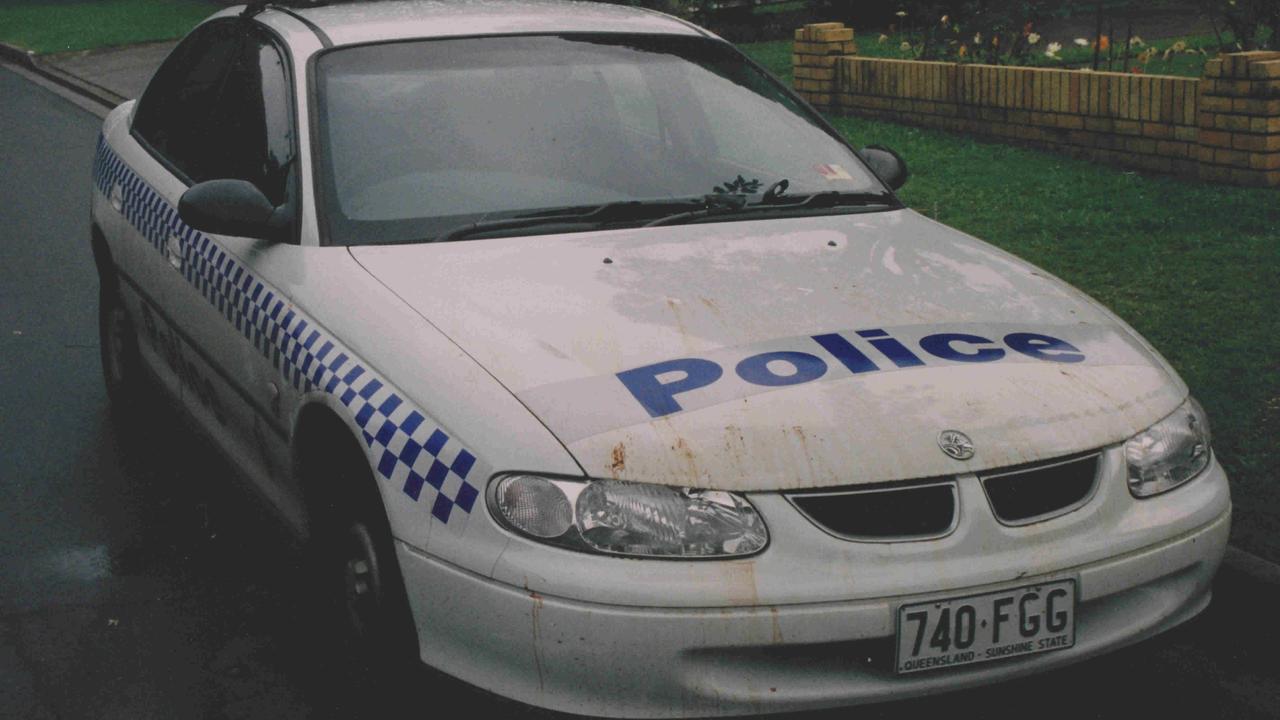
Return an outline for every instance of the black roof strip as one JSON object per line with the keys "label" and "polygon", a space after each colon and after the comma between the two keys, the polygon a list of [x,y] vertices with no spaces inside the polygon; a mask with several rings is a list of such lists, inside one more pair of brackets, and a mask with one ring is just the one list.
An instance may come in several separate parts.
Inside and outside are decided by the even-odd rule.
{"label": "black roof strip", "polygon": [[290,16],[307,26],[317,37],[321,43],[323,48],[327,49],[333,47],[333,43],[329,36],[318,26],[312,21],[296,12],[290,8],[272,4],[271,9],[281,12]]}

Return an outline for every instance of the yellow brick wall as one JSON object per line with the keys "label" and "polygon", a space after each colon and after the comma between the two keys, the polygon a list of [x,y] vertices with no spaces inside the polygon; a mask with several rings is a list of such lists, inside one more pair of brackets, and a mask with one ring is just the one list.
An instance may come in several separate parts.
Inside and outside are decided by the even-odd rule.
{"label": "yellow brick wall", "polygon": [[1202,177],[1209,180],[1239,184],[1280,186],[1280,51],[1256,51],[1227,55],[1209,62],[1206,67],[1204,80],[1200,84],[1198,124],[1200,129],[1198,155]]}
{"label": "yellow brick wall", "polygon": [[797,30],[793,61],[796,90],[818,108],[992,137],[1049,148],[1114,164],[1237,184],[1280,186],[1280,52],[1234,53],[1209,62],[1204,79],[1042,68],[1013,67],[857,57],[852,30],[837,23],[820,23]]}

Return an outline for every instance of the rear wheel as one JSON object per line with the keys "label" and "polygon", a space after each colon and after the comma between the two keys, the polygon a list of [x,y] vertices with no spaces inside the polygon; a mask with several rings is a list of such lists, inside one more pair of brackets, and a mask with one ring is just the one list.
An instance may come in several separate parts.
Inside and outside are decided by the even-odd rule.
{"label": "rear wheel", "polygon": [[114,414],[129,414],[132,408],[138,408],[144,400],[147,385],[140,359],[134,326],[124,306],[114,277],[104,274],[100,279],[99,308],[99,327],[100,355],[106,389]]}

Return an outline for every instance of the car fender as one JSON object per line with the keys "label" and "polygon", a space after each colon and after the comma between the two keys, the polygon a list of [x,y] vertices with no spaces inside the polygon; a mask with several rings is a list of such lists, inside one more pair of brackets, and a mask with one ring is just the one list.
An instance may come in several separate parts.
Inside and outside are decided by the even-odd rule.
{"label": "car fender", "polygon": [[[392,535],[405,544],[487,576],[509,537],[489,516],[482,496],[492,474],[501,470],[538,469],[573,475],[583,473],[564,446],[504,387],[465,352],[362,269],[343,248],[303,247],[262,259],[256,269],[273,290],[289,300],[291,310],[324,338],[311,346],[311,353],[332,342],[326,362],[340,354],[350,359],[332,375],[312,375],[313,385],[300,394],[296,404],[286,409],[291,442],[297,442],[298,424],[307,411],[322,407],[340,418],[364,451],[387,513]],[[345,287],[341,297],[327,289]],[[353,367],[360,368],[359,377],[351,377]]]}

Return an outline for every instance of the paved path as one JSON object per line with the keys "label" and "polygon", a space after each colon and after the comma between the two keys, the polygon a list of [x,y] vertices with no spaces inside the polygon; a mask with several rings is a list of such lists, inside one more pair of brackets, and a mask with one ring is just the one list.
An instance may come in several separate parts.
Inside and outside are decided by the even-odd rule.
{"label": "paved path", "polygon": [[107,91],[122,99],[131,99],[139,97],[152,75],[177,42],[160,42],[132,46],[61,54],[41,57],[40,62],[46,66],[64,72],[89,84]]}

